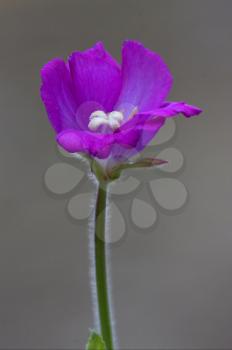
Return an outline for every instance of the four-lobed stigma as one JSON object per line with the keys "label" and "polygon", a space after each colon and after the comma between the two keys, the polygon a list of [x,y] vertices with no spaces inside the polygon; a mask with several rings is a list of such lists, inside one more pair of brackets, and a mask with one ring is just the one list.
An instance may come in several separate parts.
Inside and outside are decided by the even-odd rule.
{"label": "four-lobed stigma", "polygon": [[90,119],[88,126],[89,130],[95,131],[101,126],[106,126],[113,130],[115,130],[119,128],[124,118],[123,113],[119,111],[113,111],[109,113],[105,113],[105,112],[101,110],[99,110],[92,112],[89,119]]}

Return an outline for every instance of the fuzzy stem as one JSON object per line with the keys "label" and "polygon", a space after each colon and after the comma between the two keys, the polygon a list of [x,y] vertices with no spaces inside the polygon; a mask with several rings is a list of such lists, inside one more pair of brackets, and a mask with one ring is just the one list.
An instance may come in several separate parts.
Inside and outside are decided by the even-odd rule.
{"label": "fuzzy stem", "polygon": [[111,324],[110,305],[109,297],[108,292],[107,265],[106,256],[106,249],[105,236],[106,232],[105,228],[106,224],[106,213],[107,191],[107,183],[100,183],[99,185],[96,204],[95,225],[95,265],[97,297],[100,323],[101,331],[102,336],[106,345],[106,350],[113,350],[112,328]]}

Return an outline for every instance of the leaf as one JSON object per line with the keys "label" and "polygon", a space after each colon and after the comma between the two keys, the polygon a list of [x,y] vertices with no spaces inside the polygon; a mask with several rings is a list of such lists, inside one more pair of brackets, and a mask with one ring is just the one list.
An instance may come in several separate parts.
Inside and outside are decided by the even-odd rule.
{"label": "leaf", "polygon": [[106,350],[106,346],[104,341],[101,335],[97,334],[95,331],[91,331],[91,333],[89,337],[88,342],[86,346],[86,350]]}

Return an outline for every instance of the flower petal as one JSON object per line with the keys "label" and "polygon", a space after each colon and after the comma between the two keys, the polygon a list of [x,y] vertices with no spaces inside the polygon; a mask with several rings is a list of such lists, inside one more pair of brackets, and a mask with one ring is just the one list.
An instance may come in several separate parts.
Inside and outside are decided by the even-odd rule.
{"label": "flower petal", "polygon": [[184,102],[165,102],[162,107],[155,109],[152,111],[137,114],[132,118],[121,125],[120,129],[118,129],[119,132],[124,130],[137,130],[140,134],[136,146],[131,149],[123,154],[121,149],[114,147],[113,152],[115,158],[127,159],[139,152],[143,150],[154,137],[163,125],[164,125],[166,118],[172,117],[181,113],[185,116],[189,117],[200,114],[203,111],[197,107],[189,105]]}
{"label": "flower petal", "polygon": [[[153,139],[165,122],[165,118],[159,117],[157,118],[149,119],[145,122],[137,125],[136,129],[140,130],[140,135],[139,140],[136,146],[136,152],[133,152],[133,154],[136,154],[137,152],[141,152],[150,142]],[[132,155],[131,153],[130,158]]]}
{"label": "flower petal", "polygon": [[77,101],[79,106],[80,105],[85,102],[93,101],[101,104],[106,112],[111,111],[118,97],[121,86],[121,72],[120,67],[118,64],[104,48],[102,43],[97,43],[94,47],[84,52],[74,52],[69,59],[69,64],[72,78],[74,83]]}
{"label": "flower petal", "polygon": [[154,115],[157,116],[161,116],[167,118],[172,117],[181,113],[182,114],[186,117],[190,117],[192,116],[199,115],[202,111],[201,109],[195,106],[186,104],[187,103],[180,101],[182,102],[165,102],[160,108],[153,111]]}
{"label": "flower petal", "polygon": [[118,130],[119,135],[125,135],[125,131],[129,135],[132,131],[136,132],[136,138],[132,146],[127,151],[119,145],[115,145],[112,149],[112,157],[120,161],[124,161],[128,159],[137,153],[141,152],[154,137],[158,132],[165,122],[165,118],[161,117],[154,118],[152,114],[146,113],[142,114],[137,114],[134,118],[122,125]]}
{"label": "flower petal", "polygon": [[72,153],[77,152],[83,152],[95,157],[102,159],[107,158],[110,154],[112,150],[113,145],[117,144],[123,148],[123,150],[132,148],[136,147],[140,134],[137,130],[125,130],[119,133],[103,134],[86,131],[76,130],[72,129],[70,130],[66,130],[57,135],[57,143],[61,146],[67,151]]}
{"label": "flower petal", "polygon": [[41,96],[46,108],[46,109],[50,122],[57,133],[67,128],[76,128],[75,115],[77,106],[75,101],[72,83],[71,81],[69,69],[64,61],[60,59],[53,59],[44,66],[41,71],[42,84],[41,89]]}
{"label": "flower petal", "polygon": [[106,158],[109,154],[111,149],[112,139],[112,135],[108,135],[108,139],[105,134],[92,133],[92,132],[70,129],[72,130],[66,130],[57,135],[57,141],[59,145],[63,147],[67,151],[72,153],[79,152],[83,152],[99,158]]}
{"label": "flower petal", "polygon": [[171,88],[173,79],[168,68],[160,56],[146,48],[141,44],[135,41],[126,41],[123,46],[122,53],[122,89],[115,109],[120,110],[129,106],[132,108],[137,107],[140,113],[146,111],[159,107],[161,103],[165,100]]}

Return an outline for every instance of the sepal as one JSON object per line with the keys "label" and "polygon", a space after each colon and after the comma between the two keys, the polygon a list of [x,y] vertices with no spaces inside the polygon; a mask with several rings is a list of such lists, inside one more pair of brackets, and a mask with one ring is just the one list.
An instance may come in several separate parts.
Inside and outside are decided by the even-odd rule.
{"label": "sepal", "polygon": [[125,169],[138,168],[148,167],[159,166],[167,163],[167,161],[156,158],[150,157],[146,157],[148,158],[143,158],[139,159],[136,161],[132,161],[127,163],[123,163],[114,167],[112,170],[112,172],[116,171],[121,171]]}
{"label": "sepal", "polygon": [[116,180],[120,177],[122,171],[126,169],[141,168],[159,166],[167,163],[167,161],[165,160],[160,159],[152,157],[148,157],[146,158],[141,158],[135,161],[130,161],[126,163],[117,164],[111,168],[105,169],[94,159],[92,159],[91,164],[91,170],[95,175],[99,181],[100,183],[109,182]]}

